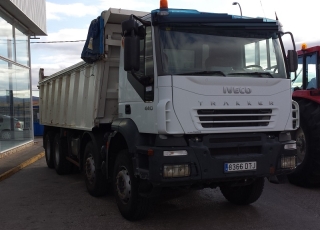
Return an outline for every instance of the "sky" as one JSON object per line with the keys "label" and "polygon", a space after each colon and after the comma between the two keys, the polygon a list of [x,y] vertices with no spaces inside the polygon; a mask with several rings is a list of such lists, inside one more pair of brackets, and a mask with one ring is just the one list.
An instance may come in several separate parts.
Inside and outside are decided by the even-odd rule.
{"label": "sky", "polygon": [[[151,10],[159,8],[159,4],[160,0],[63,0],[46,0],[46,6],[47,28],[47,36],[41,36],[40,39],[31,39],[31,46],[32,87],[34,96],[38,96],[37,85],[39,68],[44,68],[44,75],[48,76],[81,61],[80,57],[84,42],[64,43],[32,43],[36,42],[71,41],[86,39],[89,26],[92,20],[98,17],[102,11],[112,8],[117,8],[150,12]],[[275,19],[275,12],[283,26],[283,30],[292,32],[298,49],[301,47],[301,43],[306,42],[309,46],[320,45],[320,30],[315,29],[318,21],[318,16],[317,7],[314,0],[306,0],[302,1],[294,0],[290,1],[272,0],[239,0],[243,16],[254,17],[263,17]],[[240,15],[240,10],[239,5],[233,5],[234,0],[168,0],[169,8],[190,9],[194,9],[202,12],[219,13],[226,13],[234,15]]]}

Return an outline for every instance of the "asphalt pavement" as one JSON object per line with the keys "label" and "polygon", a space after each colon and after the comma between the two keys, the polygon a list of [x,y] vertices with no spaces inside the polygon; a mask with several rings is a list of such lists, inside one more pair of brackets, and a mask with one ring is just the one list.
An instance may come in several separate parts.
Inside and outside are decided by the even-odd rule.
{"label": "asphalt pavement", "polygon": [[44,157],[44,151],[42,137],[35,137],[34,142],[25,146],[27,147],[22,147],[20,148],[16,151],[9,154],[7,154],[3,155],[0,159],[0,181],[4,180],[11,176],[25,167]]}

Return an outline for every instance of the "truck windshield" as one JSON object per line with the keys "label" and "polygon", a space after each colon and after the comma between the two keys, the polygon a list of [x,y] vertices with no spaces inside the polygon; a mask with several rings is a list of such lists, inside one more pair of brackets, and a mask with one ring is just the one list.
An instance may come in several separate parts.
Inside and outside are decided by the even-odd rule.
{"label": "truck windshield", "polygon": [[192,25],[164,25],[159,26],[160,48],[160,58],[162,61],[162,74],[181,75],[188,75],[224,77],[246,77],[269,78],[286,78],[285,68],[281,49],[278,36],[275,31],[253,30],[247,30],[243,28],[228,27],[218,28],[207,25],[196,26]]}

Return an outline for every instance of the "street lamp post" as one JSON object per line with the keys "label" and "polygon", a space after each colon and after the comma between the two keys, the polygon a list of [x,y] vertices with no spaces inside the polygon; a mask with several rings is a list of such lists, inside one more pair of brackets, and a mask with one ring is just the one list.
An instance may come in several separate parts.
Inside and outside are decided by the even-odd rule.
{"label": "street lamp post", "polygon": [[240,4],[237,2],[233,2],[232,6],[233,5],[238,5],[240,9],[241,16],[242,18],[242,10]]}

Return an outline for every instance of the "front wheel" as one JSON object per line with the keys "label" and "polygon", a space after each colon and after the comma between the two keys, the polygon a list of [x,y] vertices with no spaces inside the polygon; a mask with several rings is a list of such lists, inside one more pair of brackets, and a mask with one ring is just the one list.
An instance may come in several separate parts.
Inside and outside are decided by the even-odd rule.
{"label": "front wheel", "polygon": [[252,183],[248,185],[242,186],[221,186],[220,189],[224,197],[230,202],[234,204],[241,205],[247,205],[252,203],[258,200],[262,193],[264,186],[264,178],[258,178]]}
{"label": "front wheel", "polygon": [[142,197],[139,193],[139,179],[135,177],[133,169],[132,160],[129,155],[128,150],[124,150],[119,153],[116,159],[113,177],[114,195],[120,212],[124,218],[131,221],[141,219],[147,215],[152,203],[152,199],[147,197]]}

